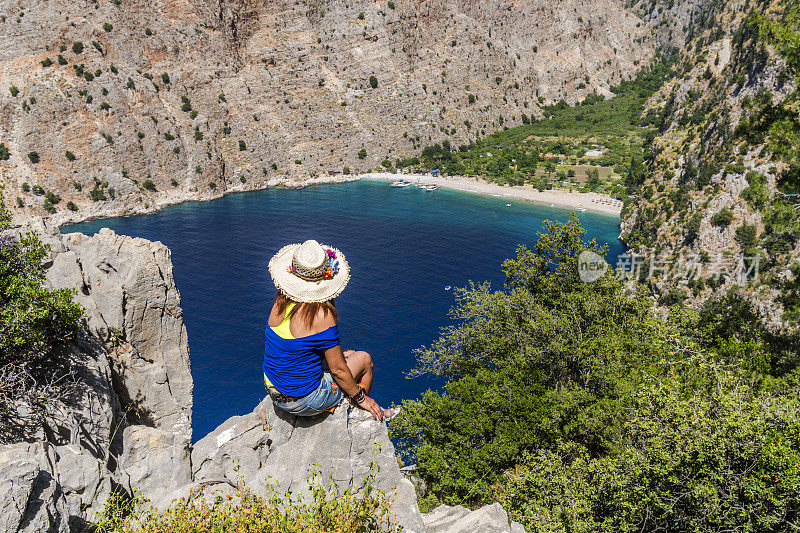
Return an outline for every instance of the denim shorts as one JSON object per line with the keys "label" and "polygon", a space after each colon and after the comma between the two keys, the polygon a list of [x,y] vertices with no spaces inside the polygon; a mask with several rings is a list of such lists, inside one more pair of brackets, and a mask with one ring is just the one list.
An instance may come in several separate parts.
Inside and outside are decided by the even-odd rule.
{"label": "denim shorts", "polygon": [[325,371],[319,385],[316,390],[297,400],[290,402],[273,402],[276,406],[289,413],[298,416],[311,416],[319,414],[339,404],[344,396],[341,389],[337,386],[329,372]]}

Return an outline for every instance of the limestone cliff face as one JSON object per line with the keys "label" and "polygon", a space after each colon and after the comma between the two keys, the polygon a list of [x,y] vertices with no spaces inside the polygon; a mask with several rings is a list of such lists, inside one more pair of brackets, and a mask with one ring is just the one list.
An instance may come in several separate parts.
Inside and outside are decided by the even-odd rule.
{"label": "limestone cliff face", "polygon": [[[10,148],[10,159],[0,162],[0,181],[6,183],[7,202],[20,218],[44,214],[42,196],[22,190],[22,184],[38,185],[63,197],[56,206],[58,221],[154,209],[167,202],[215,197],[232,190],[254,189],[350,167],[354,172],[374,168],[380,161],[417,153],[424,146],[448,137],[454,145],[521,121],[521,113],[539,115],[538,105],[563,99],[573,103],[593,91],[608,94],[608,87],[632,76],[652,55],[650,30],[618,0],[546,2],[539,0],[453,0],[376,2],[329,0],[279,0],[275,2],[182,0],[169,1],[125,0],[120,2],[0,3],[0,140]],[[77,212],[64,208],[72,200]],[[17,208],[17,195],[26,206]]]}
{"label": "limestone cliff face", "polygon": [[414,487],[400,471],[385,424],[374,421],[366,412],[343,403],[334,413],[306,419],[276,411],[268,397],[251,412],[233,417],[191,446],[192,385],[187,338],[168,249],[160,243],[120,236],[106,229],[91,237],[79,234],[64,235],[40,223],[22,230],[36,229],[52,251],[46,265],[49,285],[76,289],[76,299],[86,310],[86,335],[70,349],[69,357],[79,382],[72,396],[49,410],[42,425],[25,440],[0,446],[0,532],[84,531],[109,498],[113,487],[131,494],[137,492],[158,508],[165,508],[177,498],[192,499],[192,490],[202,486],[213,492],[230,494],[240,481],[259,494],[267,492],[269,483],[298,494],[307,491],[308,471],[321,468],[331,472],[330,484],[360,483],[374,462],[375,486],[392,496],[399,522],[407,532],[520,532],[521,525],[508,523],[508,517],[498,504],[472,512],[462,508],[442,508],[425,517],[419,512]]}

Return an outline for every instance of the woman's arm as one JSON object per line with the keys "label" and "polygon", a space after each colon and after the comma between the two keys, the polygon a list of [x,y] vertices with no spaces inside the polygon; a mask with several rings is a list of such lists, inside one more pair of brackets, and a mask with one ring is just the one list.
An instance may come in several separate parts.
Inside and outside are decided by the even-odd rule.
{"label": "woman's arm", "polygon": [[[356,382],[351,371],[347,365],[341,349],[340,345],[325,350],[325,357],[332,375],[337,384],[348,397],[352,397],[359,392],[359,386]],[[374,419],[383,421],[383,411],[373,399],[365,395],[364,398],[358,405],[372,414]]]}

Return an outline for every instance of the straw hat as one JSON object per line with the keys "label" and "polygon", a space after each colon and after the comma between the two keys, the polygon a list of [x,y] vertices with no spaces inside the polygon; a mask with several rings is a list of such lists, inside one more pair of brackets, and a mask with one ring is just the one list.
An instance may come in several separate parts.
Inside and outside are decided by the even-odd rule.
{"label": "straw hat", "polygon": [[315,303],[328,301],[342,293],[350,278],[349,266],[343,254],[337,249],[322,245],[314,240],[308,240],[303,243],[287,245],[278,251],[269,262],[268,268],[273,282],[282,293],[293,301],[304,303]]}

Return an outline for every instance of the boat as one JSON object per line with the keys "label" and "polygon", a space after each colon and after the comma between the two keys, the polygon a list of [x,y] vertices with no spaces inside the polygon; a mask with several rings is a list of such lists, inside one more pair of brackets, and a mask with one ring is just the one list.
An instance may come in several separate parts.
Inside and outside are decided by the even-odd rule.
{"label": "boat", "polygon": [[444,288],[445,291],[447,291],[451,290],[451,286],[450,285],[446,285]]}
{"label": "boat", "polygon": [[440,187],[437,185],[427,185],[429,186],[425,187],[425,190],[430,191],[434,191],[438,189]]}
{"label": "boat", "polygon": [[512,204],[511,203],[507,203],[506,206],[507,207],[511,207]]}
{"label": "boat", "polygon": [[397,180],[391,183],[391,187],[399,188],[411,186],[412,184],[411,182],[404,180],[400,179],[402,180]]}

